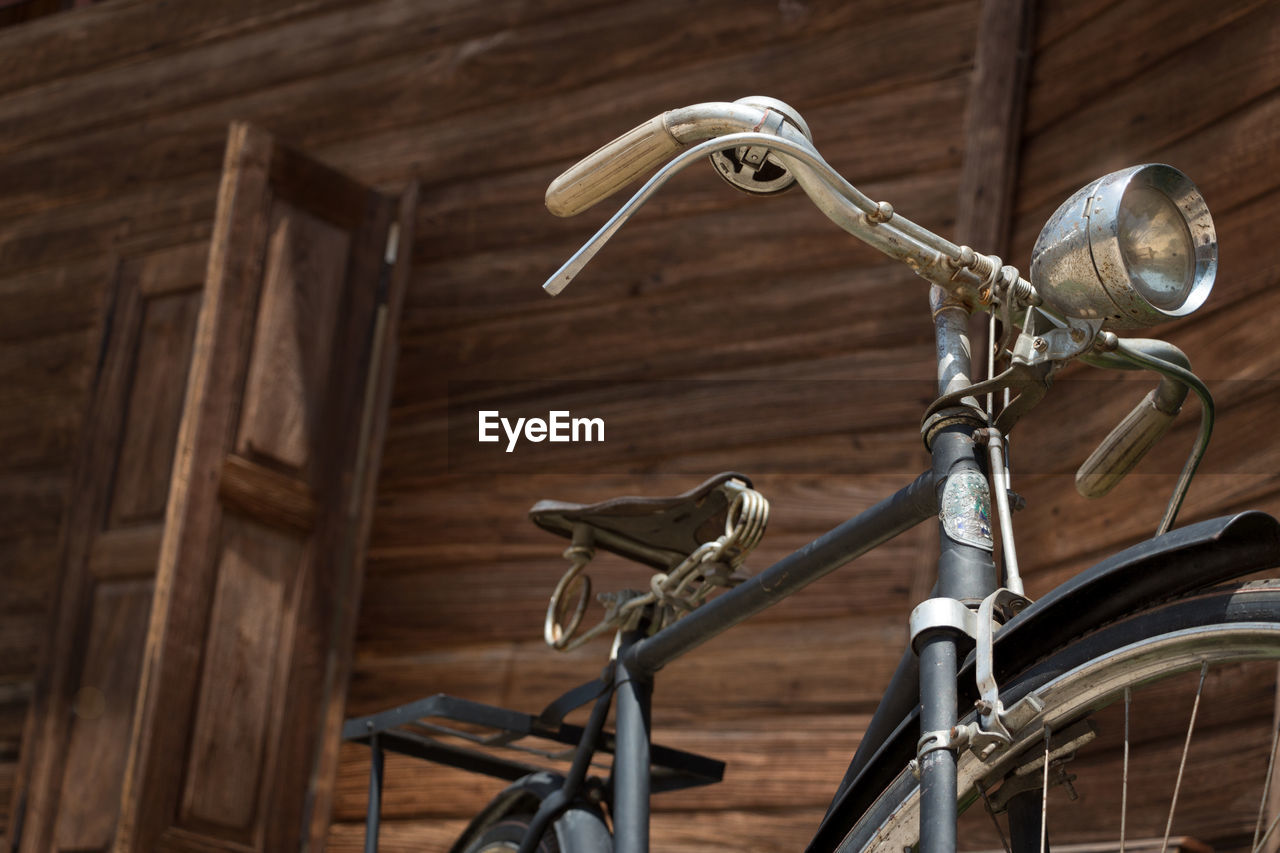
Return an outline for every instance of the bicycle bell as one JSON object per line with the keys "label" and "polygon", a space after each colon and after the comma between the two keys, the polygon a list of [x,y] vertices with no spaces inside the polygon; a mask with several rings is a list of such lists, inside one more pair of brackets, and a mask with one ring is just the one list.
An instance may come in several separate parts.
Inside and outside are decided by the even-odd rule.
{"label": "bicycle bell", "polygon": [[[795,183],[795,176],[770,153],[767,146],[745,145],[712,153],[709,158],[717,173],[734,187],[751,193],[770,194],[784,191]],[[764,96],[750,96],[734,102],[768,111],[760,129],[769,131],[769,121],[771,117],[780,125],[784,120],[798,129],[812,142],[811,131],[799,113],[782,101]]]}
{"label": "bicycle bell", "polygon": [[1164,164],[1146,164],[1111,173],[1081,188],[1059,207],[1041,231],[1032,253],[1031,282],[1048,302],[1069,317],[1104,320],[1103,328],[1132,328],[1149,326],[1191,313],[1203,304],[1212,287],[1217,265],[1217,240],[1211,217],[1199,190],[1183,172]]}

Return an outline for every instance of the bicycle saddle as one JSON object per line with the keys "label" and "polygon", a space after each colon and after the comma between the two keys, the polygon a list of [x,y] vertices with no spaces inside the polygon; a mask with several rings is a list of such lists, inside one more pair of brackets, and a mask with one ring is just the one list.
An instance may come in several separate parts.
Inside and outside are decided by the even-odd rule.
{"label": "bicycle saddle", "polygon": [[539,527],[566,538],[572,538],[575,525],[587,525],[595,546],[663,571],[680,562],[701,545],[723,535],[730,500],[721,485],[735,479],[751,488],[751,480],[738,472],[723,472],[712,477],[690,491],[671,497],[619,497],[588,505],[551,500],[541,500],[529,510],[529,517]]}

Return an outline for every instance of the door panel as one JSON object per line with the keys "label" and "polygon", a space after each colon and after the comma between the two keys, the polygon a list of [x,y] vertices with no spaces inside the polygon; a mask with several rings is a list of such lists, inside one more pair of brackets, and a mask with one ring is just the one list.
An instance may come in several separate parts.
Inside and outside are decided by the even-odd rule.
{"label": "door panel", "polygon": [[103,354],[84,431],[86,440],[76,466],[75,488],[69,505],[54,628],[32,710],[35,719],[22,847],[26,852],[107,850],[114,837],[150,609],[165,506],[202,289],[208,246],[198,243],[156,249],[120,260],[104,327]]}

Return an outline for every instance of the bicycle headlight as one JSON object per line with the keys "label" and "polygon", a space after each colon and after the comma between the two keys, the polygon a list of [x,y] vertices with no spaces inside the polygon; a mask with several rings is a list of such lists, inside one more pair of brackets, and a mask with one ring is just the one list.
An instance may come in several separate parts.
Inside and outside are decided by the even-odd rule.
{"label": "bicycle headlight", "polygon": [[1149,326],[1191,313],[1203,303],[1212,287],[1217,261],[1217,240],[1210,214],[1198,189],[1182,172],[1167,165],[1147,164],[1115,172],[1084,186],[1059,207],[1043,229],[1032,252],[1031,281],[1045,300],[1067,316],[1105,320],[1104,327],[1119,328]]}

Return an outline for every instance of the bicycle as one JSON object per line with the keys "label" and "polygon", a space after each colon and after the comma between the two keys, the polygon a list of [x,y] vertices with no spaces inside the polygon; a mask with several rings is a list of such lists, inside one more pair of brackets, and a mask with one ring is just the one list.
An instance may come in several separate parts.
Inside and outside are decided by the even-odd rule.
{"label": "bicycle", "polygon": [[[620,498],[591,505],[542,501],[529,512],[536,524],[569,540],[569,568],[551,596],[544,632],[547,644],[563,650],[609,632],[616,638],[602,677],[570,690],[536,716],[440,695],[346,723],[343,736],[372,746],[367,850],[376,849],[382,751],[390,749],[504,778],[513,783],[476,817],[452,849],[461,853],[497,851],[648,851],[650,793],[718,781],[721,763],[650,742],[649,711],[654,678],[665,664],[924,520],[939,520],[938,584],[910,616],[911,642],[807,850],[955,851],[959,813],[989,813],[1006,851],[1047,850],[1049,790],[1074,783],[1067,762],[1124,735],[1118,844],[1125,849],[1135,691],[1150,688],[1162,702],[1187,673],[1196,687],[1161,849],[1169,842],[1208,673],[1280,661],[1280,581],[1234,582],[1280,563],[1280,523],[1264,513],[1247,512],[1174,529],[1177,513],[1212,433],[1212,398],[1181,352],[1167,343],[1115,334],[1187,315],[1205,302],[1216,270],[1216,233],[1202,197],[1185,174],[1151,163],[1107,175],[1076,191],[1049,220],[1033,251],[1030,281],[996,257],[955,245],[859,192],[821,158],[800,115],[783,102],[757,96],[732,103],[701,104],[659,115],[591,154],[551,183],[546,204],[556,215],[575,215],[669,160],[543,287],[558,294],[646,199],[691,161],[708,155],[720,176],[746,191],[769,194],[797,185],[839,227],[906,264],[929,283],[938,355],[938,396],[924,413],[921,430],[933,464],[911,484],[749,579],[739,570],[767,526],[768,504],[744,475],[727,472],[671,499]],[[1055,371],[1074,359],[1102,368],[1152,371],[1160,382],[1081,465],[1076,484],[1086,496],[1103,496],[1162,437],[1191,391],[1200,399],[1200,432],[1153,539],[1120,552],[1032,603],[1024,596],[1012,530],[1006,439],[1013,426],[1046,394]],[[1244,818],[1233,800],[1216,842],[1258,851],[1280,842],[1280,805],[1271,794],[1278,740],[1272,735],[1261,785]],[[647,588],[603,595],[607,614],[593,629],[581,628],[591,600],[586,568],[599,547],[655,569]],[[482,747],[520,748],[530,736],[567,747],[567,751],[525,750],[572,761],[562,774],[441,740],[447,734]],[[987,376],[973,379],[968,324],[975,311],[990,314]],[[605,778],[588,776],[600,752],[614,755]],[[592,708],[583,727],[564,722],[570,710]],[[614,732],[604,729],[611,706],[616,715]]]}

